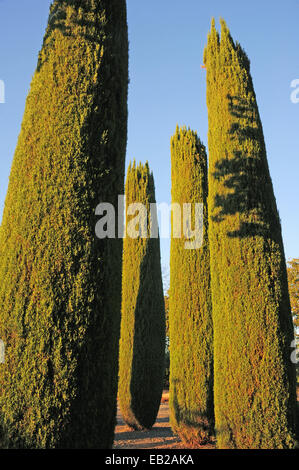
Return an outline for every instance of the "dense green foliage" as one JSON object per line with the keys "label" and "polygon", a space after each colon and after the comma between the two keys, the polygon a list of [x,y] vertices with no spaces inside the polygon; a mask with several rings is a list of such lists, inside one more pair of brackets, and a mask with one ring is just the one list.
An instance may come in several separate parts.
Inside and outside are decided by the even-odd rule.
{"label": "dense green foliage", "polygon": [[207,99],[209,123],[209,238],[210,242],[214,335],[215,414],[218,448],[290,448],[294,447],[295,425],[295,368],[290,359],[291,345],[294,335],[288,291],[286,267],[281,231],[281,227],[268,166],[262,126],[251,76],[249,60],[239,44],[234,42],[224,21],[222,21],[221,40],[213,22],[204,58],[207,71]]}
{"label": "dense green foliage", "polygon": [[[131,238],[128,234],[128,224],[134,224],[131,216],[127,216],[126,232],[127,236],[124,240],[123,261],[122,310],[119,370],[119,401],[123,417],[127,424],[136,429],[151,428],[155,422],[160,404],[163,386],[165,351],[165,313],[160,258],[160,243],[159,238],[149,238],[151,223],[156,217],[156,209],[150,217],[150,204],[155,202],[154,178],[147,165],[139,164],[136,168],[135,163],[128,170],[126,182],[126,204],[127,210],[130,204],[141,203],[147,208],[147,214],[145,218],[145,230],[141,233],[144,237]],[[140,219],[136,224],[137,230],[141,228],[143,219],[140,212]]]}
{"label": "dense green foliage", "polygon": [[172,182],[172,203],[179,203],[183,215],[183,203],[193,203],[192,213],[194,218],[195,212],[195,203],[203,203],[203,243],[201,247],[196,249],[185,249],[186,237],[171,238],[170,277],[169,315],[170,331],[170,404],[172,429],[185,441],[195,446],[204,442],[210,437],[213,426],[213,337],[210,280],[210,259],[208,237],[208,219],[207,200],[208,194],[207,171],[207,160],[206,151],[196,133],[185,128],[177,129],[171,140]]}
{"label": "dense green foliage", "polygon": [[121,290],[121,239],[100,240],[95,237],[95,207],[104,200],[117,206],[118,194],[123,193],[125,156],[127,133],[128,44],[125,0],[56,0],[52,5],[46,34],[26,105],[24,117],[11,172],[0,237],[0,336],[6,344],[6,362],[0,368],[1,445],[10,447],[55,448],[59,447],[86,448],[107,448],[112,445],[115,425]]}
{"label": "dense green foliage", "polygon": [[[290,297],[293,319],[295,329],[296,345],[294,342],[295,349],[293,353],[294,359],[297,359],[296,367],[297,383],[297,387],[299,384],[299,259],[293,259],[288,262],[288,281]],[[297,417],[297,435],[299,432],[299,421]],[[299,417],[299,403],[297,403],[298,413]]]}
{"label": "dense green foliage", "polygon": [[169,338],[169,291],[167,291],[164,295],[165,312],[166,330],[166,340],[165,361],[165,367],[164,384],[164,388],[168,389],[169,387],[170,362]]}
{"label": "dense green foliage", "polygon": [[294,322],[295,327],[299,329],[299,259],[291,259],[288,264],[288,279],[290,298],[292,311]]}

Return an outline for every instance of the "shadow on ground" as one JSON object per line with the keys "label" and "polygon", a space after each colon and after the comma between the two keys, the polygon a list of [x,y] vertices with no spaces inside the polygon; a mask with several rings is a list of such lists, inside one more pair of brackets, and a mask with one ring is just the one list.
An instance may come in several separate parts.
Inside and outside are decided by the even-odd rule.
{"label": "shadow on ground", "polygon": [[[174,435],[171,428],[169,420],[169,403],[168,405],[169,393],[164,391],[157,419],[155,425],[151,430],[141,431],[134,431],[125,424],[122,418],[120,410],[118,408],[117,419],[117,425],[115,431],[114,449],[184,449],[188,448],[183,443],[178,436]],[[212,444],[203,446],[201,447],[207,449],[215,447]]]}
{"label": "shadow on ground", "polygon": [[148,449],[171,448],[185,448],[178,437],[173,434],[169,422],[169,412],[168,401],[161,404],[156,422],[154,426],[151,430],[143,431],[132,431],[123,421],[120,411],[118,409],[117,420],[117,425],[115,433],[114,449]]}

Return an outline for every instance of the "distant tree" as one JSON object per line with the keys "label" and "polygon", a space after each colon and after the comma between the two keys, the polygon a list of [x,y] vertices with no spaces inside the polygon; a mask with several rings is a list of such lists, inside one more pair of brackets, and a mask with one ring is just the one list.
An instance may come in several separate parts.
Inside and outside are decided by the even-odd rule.
{"label": "distant tree", "polygon": [[291,345],[294,338],[294,334],[288,290],[286,265],[279,218],[268,165],[262,125],[250,71],[250,62],[240,45],[234,42],[224,21],[222,21],[221,40],[213,22],[204,57],[207,73],[207,98],[209,125],[209,234],[211,258],[211,278],[213,306],[215,380],[214,385],[215,413],[218,448],[293,448],[295,444],[295,413],[296,405],[295,368],[290,358]]}
{"label": "distant tree", "polygon": [[108,448],[112,446],[115,426],[120,318],[122,241],[118,239],[97,239],[95,233],[96,218],[95,209],[100,202],[107,202],[117,206],[118,196],[124,189],[124,170],[127,134],[128,44],[125,0],[57,0],[52,3],[48,25],[36,72],[33,78],[11,171],[0,234],[0,338],[5,342],[5,363],[0,366],[0,447],[39,448]]}
{"label": "distant tree", "polygon": [[150,171],[148,164],[135,166],[135,162],[128,170],[126,182],[126,196],[127,214],[130,204],[141,203],[146,207],[148,213],[144,216],[140,215],[139,221],[136,225],[137,237],[133,239],[127,228],[136,222],[127,217],[126,236],[124,241],[123,260],[122,305],[122,311],[119,368],[119,401],[122,414],[126,423],[134,429],[149,429],[155,423],[160,404],[163,387],[165,360],[165,312],[160,257],[160,238],[149,237],[151,224],[157,215],[155,211],[150,215],[150,205],[155,202],[155,192],[153,175]]}
{"label": "distant tree", "polygon": [[214,419],[213,406],[213,336],[210,279],[210,261],[208,237],[208,218],[207,199],[208,195],[207,172],[207,157],[205,149],[196,133],[191,130],[177,127],[175,135],[171,138],[172,186],[172,203],[180,205],[182,215],[185,203],[193,204],[192,211],[193,216],[192,225],[195,221],[195,204],[203,204],[203,243],[201,247],[186,250],[186,237],[174,238],[174,220],[172,216],[172,231],[170,261],[169,320],[170,332],[170,401],[171,423],[173,430],[187,443],[195,447],[209,440],[213,430]]}

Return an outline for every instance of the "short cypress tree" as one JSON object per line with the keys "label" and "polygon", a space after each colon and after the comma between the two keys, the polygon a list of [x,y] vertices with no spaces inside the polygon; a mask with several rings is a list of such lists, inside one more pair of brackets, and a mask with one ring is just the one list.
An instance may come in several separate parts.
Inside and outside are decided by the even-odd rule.
{"label": "short cypress tree", "polygon": [[135,228],[140,231],[140,236],[133,238],[132,227],[135,223],[128,216],[126,226],[126,237],[124,241],[123,262],[122,301],[122,310],[119,371],[119,401],[122,414],[126,423],[134,429],[149,429],[155,423],[160,404],[163,386],[165,353],[165,311],[160,260],[160,244],[159,237],[149,237],[152,225],[156,220],[156,207],[150,212],[150,205],[155,203],[155,192],[153,175],[150,171],[148,164],[135,166],[135,162],[129,166],[126,182],[126,208],[135,203],[143,204],[146,209],[147,214],[140,212],[140,219]]}
{"label": "short cypress tree", "polygon": [[213,22],[204,57],[207,73],[207,99],[209,123],[209,228],[214,335],[215,414],[218,448],[290,448],[294,447],[295,425],[295,369],[290,359],[291,345],[294,335],[288,291],[286,267],[280,222],[268,166],[263,131],[252,81],[249,60],[239,44],[234,42],[224,21],[222,21],[221,40]]}
{"label": "short cypress tree", "polygon": [[210,279],[210,261],[208,237],[208,222],[207,199],[208,195],[206,150],[195,132],[185,128],[180,129],[177,127],[175,135],[171,138],[172,186],[172,204],[179,204],[182,215],[185,203],[192,204],[192,226],[195,221],[195,203],[203,204],[203,235],[202,246],[194,249],[186,249],[186,239],[183,235],[180,239],[174,237],[174,221],[175,211],[172,215],[172,231],[170,265],[170,287],[169,310],[170,334],[170,407],[172,428],[185,442],[194,447],[205,442],[210,438],[213,428],[213,336]]}
{"label": "short cypress tree", "polygon": [[64,447],[81,448],[107,448],[112,445],[115,425],[118,365],[118,346],[120,322],[122,239],[98,240],[95,234],[95,209],[100,202],[107,202],[117,206],[118,194],[123,193],[125,156],[127,133],[128,44],[125,0],[57,0],[51,5],[49,21],[36,72],[33,79],[11,172],[0,237],[0,336],[6,344],[6,362],[0,368],[1,445],[11,447],[50,448]]}

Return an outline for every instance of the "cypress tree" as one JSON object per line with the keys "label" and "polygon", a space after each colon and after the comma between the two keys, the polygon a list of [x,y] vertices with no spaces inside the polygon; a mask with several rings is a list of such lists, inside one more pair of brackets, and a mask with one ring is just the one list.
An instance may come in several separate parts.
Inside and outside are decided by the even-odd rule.
{"label": "cypress tree", "polygon": [[170,287],[169,310],[170,334],[170,400],[171,422],[173,430],[188,444],[195,447],[206,442],[211,436],[213,428],[213,336],[210,281],[210,261],[208,237],[208,222],[207,199],[208,195],[206,150],[195,132],[189,129],[177,127],[175,135],[171,138],[172,186],[172,204],[179,204],[182,215],[185,203],[192,204],[192,224],[194,224],[195,210],[195,204],[203,203],[203,235],[202,246],[194,249],[186,249],[186,240],[183,236],[179,238],[174,237],[174,212],[172,216],[172,229],[170,267]]}
{"label": "cypress tree", "polygon": [[207,99],[209,123],[209,228],[214,334],[215,414],[218,448],[290,448],[294,447],[295,425],[295,370],[290,358],[290,348],[294,335],[288,291],[285,257],[281,233],[281,227],[268,166],[263,131],[250,71],[250,62],[240,45],[234,42],[224,21],[222,21],[221,40],[213,22],[204,57],[207,73]]}
{"label": "cypress tree", "polygon": [[36,72],[33,78],[11,171],[0,236],[0,335],[6,346],[5,364],[0,367],[1,442],[3,446],[39,448],[107,448],[112,445],[115,425],[118,363],[118,346],[120,322],[122,239],[97,239],[95,233],[95,209],[100,202],[107,202],[117,206],[118,194],[123,193],[125,156],[127,132],[128,41],[127,34],[126,5],[124,0],[57,0],[51,5],[49,21]]}
{"label": "cypress tree", "polygon": [[151,205],[155,203],[155,192],[153,175],[150,171],[148,164],[135,166],[135,162],[129,166],[126,181],[126,204],[127,212],[130,204],[143,204],[146,209],[146,214],[139,213],[139,219],[136,225],[139,235],[134,239],[129,227],[136,223],[127,217],[126,228],[126,236],[124,240],[123,261],[121,338],[120,343],[119,380],[119,401],[122,414],[126,423],[134,429],[149,429],[155,423],[160,404],[162,394],[164,374],[165,344],[165,311],[160,260],[160,244],[159,237],[149,237],[152,225],[156,220],[156,207],[150,211]]}

